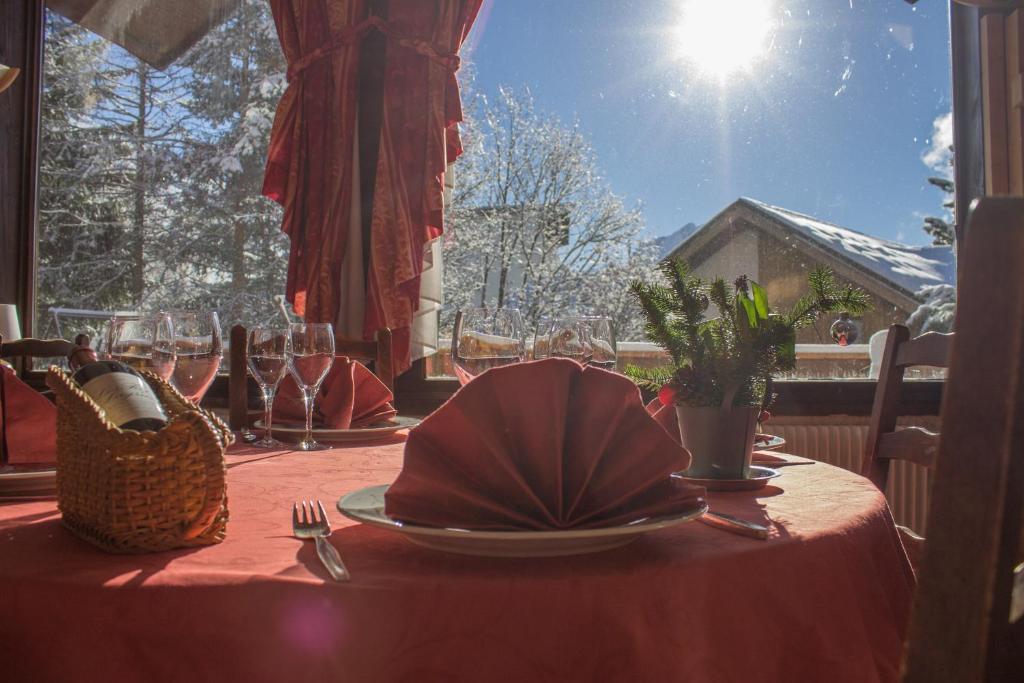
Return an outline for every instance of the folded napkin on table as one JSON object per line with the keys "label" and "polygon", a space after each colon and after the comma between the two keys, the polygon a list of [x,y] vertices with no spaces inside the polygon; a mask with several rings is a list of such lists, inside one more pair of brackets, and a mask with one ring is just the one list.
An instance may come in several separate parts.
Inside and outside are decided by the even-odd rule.
{"label": "folded napkin on table", "polygon": [[704,491],[670,475],[689,466],[690,455],[648,419],[637,387],[627,377],[558,357],[490,369],[459,390],[451,399],[411,431],[405,448],[403,469],[386,494],[386,514],[396,519],[420,525],[487,530],[546,530],[613,526],[647,518],[689,511],[701,505]]}
{"label": "folded napkin on table", "polygon": [[56,406],[17,377],[13,369],[0,362],[0,435],[3,439],[4,454],[7,464],[50,464],[56,462]]}
{"label": "folded napkin on table", "polygon": [[[314,403],[314,424],[331,429],[348,429],[386,421],[398,414],[392,403],[394,395],[372,372],[363,365],[346,357],[337,357],[320,387]],[[274,403],[274,421],[283,420],[305,421],[305,411],[301,392],[290,374],[281,381]]]}

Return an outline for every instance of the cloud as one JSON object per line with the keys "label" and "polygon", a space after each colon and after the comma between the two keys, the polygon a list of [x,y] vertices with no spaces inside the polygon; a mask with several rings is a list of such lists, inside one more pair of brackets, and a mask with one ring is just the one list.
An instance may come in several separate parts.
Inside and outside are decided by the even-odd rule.
{"label": "cloud", "polygon": [[952,155],[949,148],[953,145],[952,112],[939,115],[933,122],[933,132],[930,143],[930,147],[921,155],[922,162],[930,169],[947,178],[952,176],[952,169],[949,162]]}

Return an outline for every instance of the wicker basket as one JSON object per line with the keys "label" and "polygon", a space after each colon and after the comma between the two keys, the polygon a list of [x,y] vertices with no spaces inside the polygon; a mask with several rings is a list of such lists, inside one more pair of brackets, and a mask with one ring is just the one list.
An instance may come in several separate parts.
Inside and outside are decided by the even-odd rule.
{"label": "wicker basket", "polygon": [[213,414],[188,402],[172,387],[151,373],[143,373],[167,412],[171,422],[157,433],[122,430],[107,420],[94,402],[78,388],[69,375],[56,367],[50,367],[46,382],[55,394],[58,408],[57,429],[57,494],[64,525],[81,538],[111,553],[138,553],[214,544],[223,540],[228,516],[223,450],[234,440],[230,429]]}

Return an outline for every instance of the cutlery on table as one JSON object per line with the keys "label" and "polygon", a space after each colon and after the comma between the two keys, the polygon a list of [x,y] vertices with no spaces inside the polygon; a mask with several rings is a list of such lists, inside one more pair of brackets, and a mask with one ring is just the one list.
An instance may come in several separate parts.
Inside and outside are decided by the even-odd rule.
{"label": "cutlery on table", "polygon": [[325,509],[319,499],[314,504],[313,500],[308,502],[308,510],[306,501],[301,502],[302,515],[300,521],[299,512],[299,503],[293,503],[293,532],[296,537],[302,539],[314,538],[319,558],[334,580],[341,582],[350,580],[350,575],[335,547],[328,542],[327,538],[331,532]]}
{"label": "cutlery on table", "polygon": [[769,532],[769,527],[723,513],[711,512],[710,510],[697,519],[707,525],[725,531],[761,540],[767,540]]}

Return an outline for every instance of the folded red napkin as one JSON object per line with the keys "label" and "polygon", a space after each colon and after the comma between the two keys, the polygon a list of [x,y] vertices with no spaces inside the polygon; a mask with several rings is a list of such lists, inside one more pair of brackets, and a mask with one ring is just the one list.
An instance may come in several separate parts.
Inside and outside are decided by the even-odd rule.
{"label": "folded red napkin", "polygon": [[[397,414],[392,402],[393,394],[372,372],[363,365],[346,357],[337,357],[322,384],[314,402],[314,424],[331,429],[345,429],[364,426],[389,420]],[[281,382],[274,403],[274,421],[305,421],[305,411],[301,393],[290,373]]]}
{"label": "folded red napkin", "polygon": [[5,458],[8,464],[51,464],[56,462],[56,406],[46,398],[23,382],[10,367],[0,363],[0,434],[3,440]]}
{"label": "folded red napkin", "polygon": [[704,491],[670,475],[689,466],[690,454],[666,436],[647,416],[637,387],[626,377],[560,357],[490,369],[459,390],[451,399],[411,431],[405,448],[403,469],[386,494],[386,514],[398,520],[428,526],[490,530],[591,528],[613,526],[642,519],[692,510],[701,504]]}

